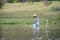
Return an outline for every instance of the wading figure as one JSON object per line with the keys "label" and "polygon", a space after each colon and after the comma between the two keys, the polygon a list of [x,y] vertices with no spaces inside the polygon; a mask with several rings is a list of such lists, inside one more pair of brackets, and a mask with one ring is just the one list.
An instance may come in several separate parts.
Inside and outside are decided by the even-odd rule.
{"label": "wading figure", "polygon": [[34,38],[39,37],[39,19],[35,13],[33,16],[34,17],[33,28],[33,34]]}

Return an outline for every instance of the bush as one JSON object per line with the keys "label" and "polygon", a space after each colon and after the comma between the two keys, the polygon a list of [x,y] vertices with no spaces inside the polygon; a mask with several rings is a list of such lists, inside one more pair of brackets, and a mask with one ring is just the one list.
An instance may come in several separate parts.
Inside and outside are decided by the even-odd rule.
{"label": "bush", "polygon": [[4,3],[2,3],[4,2],[0,0],[0,10],[2,8]]}
{"label": "bush", "polygon": [[8,0],[8,3],[13,3],[15,1],[13,0]]}
{"label": "bush", "polygon": [[8,0],[8,3],[12,3],[19,2],[19,0]]}
{"label": "bush", "polygon": [[52,7],[51,10],[56,11],[60,11],[60,7]]}

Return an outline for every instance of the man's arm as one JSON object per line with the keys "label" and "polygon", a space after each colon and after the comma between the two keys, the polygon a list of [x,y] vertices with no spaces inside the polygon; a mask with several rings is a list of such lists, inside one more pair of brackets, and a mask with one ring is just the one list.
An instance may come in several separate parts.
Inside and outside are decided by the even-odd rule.
{"label": "man's arm", "polygon": [[38,22],[37,18],[33,23],[33,24],[37,22]]}

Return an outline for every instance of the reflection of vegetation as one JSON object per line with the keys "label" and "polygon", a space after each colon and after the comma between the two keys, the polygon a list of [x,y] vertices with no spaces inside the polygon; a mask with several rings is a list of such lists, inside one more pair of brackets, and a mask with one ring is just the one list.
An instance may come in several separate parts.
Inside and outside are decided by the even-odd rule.
{"label": "reflection of vegetation", "polygon": [[[31,26],[26,24],[26,26],[22,24],[20,25],[21,24],[17,25],[1,25],[3,29],[2,31],[3,31],[4,36],[8,37],[7,38],[7,40],[9,39],[13,39],[12,38],[16,40],[22,40],[22,38],[26,38],[23,40],[27,40],[28,38],[28,40],[32,38],[33,34],[32,35],[33,30],[32,32],[32,26],[30,27]],[[60,26],[54,25],[48,25],[48,38],[54,40],[60,37]],[[46,36],[46,32],[44,31],[46,31],[45,26],[43,23],[41,26],[40,24],[40,36],[44,37],[43,38],[42,40],[45,40]]]}

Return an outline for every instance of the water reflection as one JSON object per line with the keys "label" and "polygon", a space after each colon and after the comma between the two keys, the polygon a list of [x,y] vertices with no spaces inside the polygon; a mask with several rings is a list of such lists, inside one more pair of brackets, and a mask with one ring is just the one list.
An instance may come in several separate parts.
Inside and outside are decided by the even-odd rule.
{"label": "water reflection", "polygon": [[[32,38],[33,32],[32,31],[32,27],[31,27],[28,25],[24,26],[26,25],[1,25],[0,28],[0,40],[32,40],[33,36]],[[58,30],[49,30],[48,35],[48,39],[46,39],[46,35],[45,28],[43,31],[41,27],[40,32],[40,36],[41,40],[60,40],[60,31]],[[35,40],[34,38],[33,40]]]}
{"label": "water reflection", "polygon": [[0,25],[0,40],[1,40],[2,36],[2,27]]}

